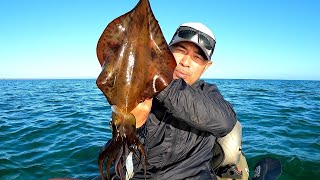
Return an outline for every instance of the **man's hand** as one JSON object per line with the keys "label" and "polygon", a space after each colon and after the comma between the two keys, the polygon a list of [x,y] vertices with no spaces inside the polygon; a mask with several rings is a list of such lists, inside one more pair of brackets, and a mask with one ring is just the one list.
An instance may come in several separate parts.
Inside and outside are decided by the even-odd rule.
{"label": "man's hand", "polygon": [[146,121],[151,109],[152,105],[152,99],[146,99],[145,101],[138,104],[131,112],[135,117],[136,119],[136,128],[138,128],[142,126]]}

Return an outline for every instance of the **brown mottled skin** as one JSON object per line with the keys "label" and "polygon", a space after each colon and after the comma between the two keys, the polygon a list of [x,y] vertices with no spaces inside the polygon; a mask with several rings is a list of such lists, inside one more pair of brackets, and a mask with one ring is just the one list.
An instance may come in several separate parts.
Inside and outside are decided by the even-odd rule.
{"label": "brown mottled skin", "polygon": [[106,97],[109,103],[113,108],[111,127],[112,127],[112,140],[99,155],[99,170],[103,179],[103,165],[106,158],[107,160],[106,172],[108,180],[110,178],[108,172],[113,161],[117,175],[124,180],[125,173],[123,168],[126,158],[131,150],[137,157],[141,157],[136,153],[140,152],[144,160],[144,168],[146,165],[146,156],[143,145],[136,139],[136,124],[134,116],[130,112],[141,102],[148,98],[152,98],[167,86],[172,80],[174,68],[176,67],[176,62],[164,38],[160,28],[153,14],[148,0],[140,0],[134,9],[110,22],[99,39],[97,47],[97,57],[103,69],[96,81],[97,85]]}

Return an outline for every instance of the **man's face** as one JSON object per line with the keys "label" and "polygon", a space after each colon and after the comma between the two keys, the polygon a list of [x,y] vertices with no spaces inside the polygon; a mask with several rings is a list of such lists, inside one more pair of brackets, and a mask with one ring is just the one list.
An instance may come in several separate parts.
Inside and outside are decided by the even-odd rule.
{"label": "man's face", "polygon": [[173,74],[173,79],[183,78],[187,84],[191,85],[195,83],[201,76],[206,69],[212,64],[212,61],[210,61],[206,60],[205,56],[202,51],[198,46],[193,43],[189,42],[181,42],[172,46],[172,52],[174,56],[177,63],[177,66]]}

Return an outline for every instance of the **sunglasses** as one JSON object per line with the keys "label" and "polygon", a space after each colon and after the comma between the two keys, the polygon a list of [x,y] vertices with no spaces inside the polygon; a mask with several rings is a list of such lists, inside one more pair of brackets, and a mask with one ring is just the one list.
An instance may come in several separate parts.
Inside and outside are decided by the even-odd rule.
{"label": "sunglasses", "polygon": [[181,26],[176,32],[175,36],[177,36],[184,39],[190,40],[196,36],[197,34],[197,43],[201,45],[201,46],[205,48],[207,54],[211,57],[213,53],[216,41],[213,38],[206,34],[196,29],[189,27],[185,26]]}

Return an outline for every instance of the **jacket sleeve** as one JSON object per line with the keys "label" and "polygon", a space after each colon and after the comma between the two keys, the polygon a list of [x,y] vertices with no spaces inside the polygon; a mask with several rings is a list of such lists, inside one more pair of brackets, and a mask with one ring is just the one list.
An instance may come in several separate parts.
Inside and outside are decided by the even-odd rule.
{"label": "jacket sleeve", "polygon": [[172,115],[182,121],[184,121],[194,128],[205,131],[211,132],[214,136],[219,137],[225,136],[227,134],[232,130],[237,120],[236,115],[230,103],[226,101],[220,93],[216,85],[204,83],[204,82],[197,83],[196,87],[195,85],[191,86],[186,83],[183,79],[178,79],[172,81],[166,88],[157,95],[157,99],[164,104],[164,105]]}

